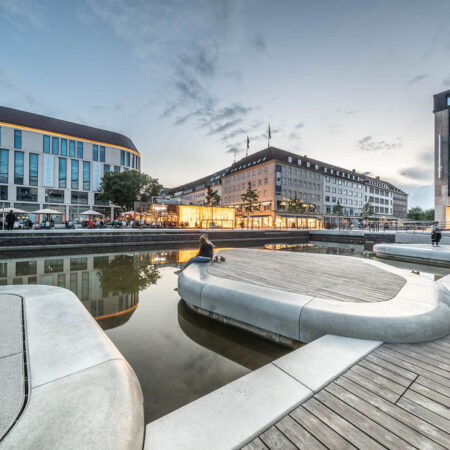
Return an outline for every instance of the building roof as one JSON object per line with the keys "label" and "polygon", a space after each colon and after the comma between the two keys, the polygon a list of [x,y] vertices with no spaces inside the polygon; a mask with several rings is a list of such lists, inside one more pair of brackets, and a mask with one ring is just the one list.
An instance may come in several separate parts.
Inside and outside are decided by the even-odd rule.
{"label": "building roof", "polygon": [[446,99],[450,98],[450,90],[446,90],[433,96],[434,102],[434,104],[433,113],[444,110],[448,110],[448,100]]}
{"label": "building roof", "polygon": [[187,191],[193,191],[202,189],[208,186],[213,186],[219,184],[222,177],[228,174],[229,168],[225,168],[212,174],[202,178],[186,184],[170,189],[170,191],[172,194],[180,192],[187,193]]}
{"label": "building roof", "polygon": [[44,131],[61,134],[77,138],[100,142],[133,150],[139,153],[130,138],[118,133],[113,132],[80,124],[66,121],[24,111],[2,106],[0,106],[0,122],[6,123],[20,127],[21,126],[35,129],[40,131]]}

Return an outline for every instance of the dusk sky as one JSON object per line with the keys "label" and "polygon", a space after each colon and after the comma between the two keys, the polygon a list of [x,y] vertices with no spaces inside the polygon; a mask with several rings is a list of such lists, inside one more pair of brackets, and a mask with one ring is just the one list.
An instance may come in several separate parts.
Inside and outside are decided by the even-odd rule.
{"label": "dusk sky", "polygon": [[433,94],[450,89],[450,2],[444,0],[414,1],[341,0],[289,1],[243,0],[239,1],[189,0],[39,0],[0,0],[1,27],[0,104],[11,107],[120,132],[130,137],[142,154],[142,170],[158,179],[168,188],[188,182],[223,168],[245,155],[246,135],[250,136],[250,154],[267,146],[267,124],[271,123],[272,145],[346,168],[382,176],[410,193],[409,206],[433,207]]}

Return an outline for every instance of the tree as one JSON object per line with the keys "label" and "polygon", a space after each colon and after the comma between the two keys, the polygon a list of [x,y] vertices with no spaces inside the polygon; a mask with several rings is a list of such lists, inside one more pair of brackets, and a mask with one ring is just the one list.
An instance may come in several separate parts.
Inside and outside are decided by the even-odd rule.
{"label": "tree", "polygon": [[333,214],[338,216],[342,216],[343,214],[343,209],[339,201],[338,201],[336,205],[334,205],[333,210]]}
{"label": "tree", "polygon": [[242,202],[242,206],[245,211],[249,213],[253,212],[255,210],[256,206],[259,202],[259,198],[257,193],[256,191],[252,189],[252,184],[249,180],[247,190],[244,194],[241,195]]}
{"label": "tree", "polygon": [[361,216],[366,219],[367,219],[374,214],[373,207],[368,202],[364,204],[364,205],[361,212]]}
{"label": "tree", "polygon": [[152,196],[157,196],[161,190],[162,186],[157,179],[153,178],[146,174],[132,170],[124,172],[108,172],[104,174],[100,188],[100,198],[105,201],[109,201],[125,210],[134,210],[134,202],[139,201],[148,202]]}
{"label": "tree", "polygon": [[220,205],[221,201],[221,196],[219,195],[217,190],[212,190],[211,186],[207,186],[206,201],[206,205],[211,206],[216,206]]}
{"label": "tree", "polygon": [[433,221],[434,219],[434,209],[424,210],[422,210],[422,208],[417,206],[410,209],[409,210],[407,215],[407,219],[417,221]]}
{"label": "tree", "polygon": [[288,203],[288,212],[295,213],[301,213],[305,211],[305,205],[303,201],[299,198],[298,198],[296,193],[295,193],[293,198],[290,199]]}

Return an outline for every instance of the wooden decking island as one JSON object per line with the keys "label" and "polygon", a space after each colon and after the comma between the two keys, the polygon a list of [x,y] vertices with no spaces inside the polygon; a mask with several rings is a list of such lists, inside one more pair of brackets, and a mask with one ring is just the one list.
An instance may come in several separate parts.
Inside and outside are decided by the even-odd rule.
{"label": "wooden decking island", "polygon": [[240,249],[219,252],[226,257],[226,262],[211,265],[209,273],[217,277],[240,281],[256,285],[268,287],[284,291],[349,302],[380,302],[392,299],[404,285],[406,280],[400,276],[367,264],[356,258],[337,258],[333,255],[328,255],[282,251],[275,251],[247,250]]}
{"label": "wooden decking island", "polygon": [[331,383],[244,447],[245,450],[290,449],[344,449],[354,448],[375,449],[379,448],[402,449],[410,448],[427,449],[449,449],[450,442],[450,335],[437,341],[422,344],[402,345],[383,345],[360,361]]}

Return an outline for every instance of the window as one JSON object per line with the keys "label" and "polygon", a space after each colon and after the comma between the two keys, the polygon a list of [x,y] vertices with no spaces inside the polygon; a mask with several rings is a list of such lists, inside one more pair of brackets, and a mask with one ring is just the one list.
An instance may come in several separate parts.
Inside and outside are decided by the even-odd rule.
{"label": "window", "polygon": [[94,196],[94,204],[96,205],[109,206],[109,202],[110,201],[101,199],[101,195],[97,193],[95,193]]}
{"label": "window", "polygon": [[23,261],[19,262],[16,262],[15,267],[16,276],[21,276],[36,275],[37,273],[37,261]]}
{"label": "window", "polygon": [[22,149],[22,131],[20,130],[14,130],[14,148],[18,149]]}
{"label": "window", "polygon": [[67,139],[61,139],[61,156],[67,156]]}
{"label": "window", "polygon": [[55,137],[52,137],[52,154],[58,155],[59,153],[59,138]]}
{"label": "window", "polygon": [[45,135],[43,137],[43,152],[46,153],[50,153],[50,137]]}
{"label": "window", "polygon": [[104,164],[104,173],[106,173],[111,172],[111,168],[109,164]]}
{"label": "window", "polygon": [[0,187],[0,200],[7,200],[8,198],[8,186],[2,185]]}
{"label": "window", "polygon": [[130,154],[128,151],[126,155],[127,163],[127,167],[130,167]]}
{"label": "window", "polygon": [[88,193],[86,192],[71,191],[71,203],[74,204],[88,204]]}
{"label": "window", "polygon": [[83,159],[83,143],[81,142],[77,142],[77,158],[82,159]]}
{"label": "window", "polygon": [[86,161],[83,161],[83,189],[86,190],[90,190],[90,162]]}
{"label": "window", "polygon": [[0,149],[0,182],[3,183],[8,183],[8,177],[9,155],[9,151],[6,149]]}
{"label": "window", "polygon": [[120,164],[123,166],[125,165],[125,151],[121,150]]}
{"label": "window", "polygon": [[24,152],[19,151],[15,151],[14,166],[14,183],[17,184],[24,184]]}
{"label": "window", "polygon": [[104,146],[100,146],[100,162],[105,162],[105,148]]}
{"label": "window", "polygon": [[[65,158],[59,158],[59,187],[62,188],[66,188],[67,180],[67,159]],[[51,202],[50,199],[49,202]]]}
{"label": "window", "polygon": [[79,161],[75,160],[71,160],[71,188],[74,189],[78,189],[79,187]]}
{"label": "window", "polygon": [[94,161],[98,161],[98,145],[93,145],[93,154],[92,158]]}
{"label": "window", "polygon": [[133,153],[132,158],[132,162],[131,164],[132,168],[135,168],[135,157]]}
{"label": "window", "polygon": [[64,203],[64,190],[46,189],[45,192],[45,199],[46,203]]}
{"label": "window", "polygon": [[69,140],[69,155],[71,158],[75,158],[75,141],[71,140],[70,142]]}
{"label": "window", "polygon": [[21,187],[17,187],[17,198],[16,196],[17,201],[37,202],[38,195],[38,191],[37,188]]}
{"label": "window", "polygon": [[118,166],[114,166],[114,172],[120,172],[120,167]]}
{"label": "window", "polygon": [[37,186],[38,184],[38,154],[29,153],[29,184],[32,186]]}
{"label": "window", "polygon": [[1,144],[1,126],[0,128],[0,146]]}

